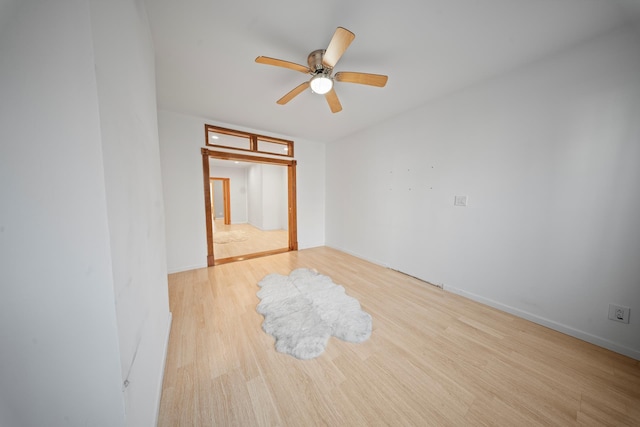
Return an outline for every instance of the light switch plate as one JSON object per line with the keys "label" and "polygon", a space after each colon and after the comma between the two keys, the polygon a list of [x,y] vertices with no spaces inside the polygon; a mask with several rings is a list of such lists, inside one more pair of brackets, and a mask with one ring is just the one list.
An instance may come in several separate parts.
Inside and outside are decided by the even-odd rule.
{"label": "light switch plate", "polygon": [[465,195],[456,195],[454,201],[454,205],[457,206],[461,206],[466,207],[467,205],[467,196]]}

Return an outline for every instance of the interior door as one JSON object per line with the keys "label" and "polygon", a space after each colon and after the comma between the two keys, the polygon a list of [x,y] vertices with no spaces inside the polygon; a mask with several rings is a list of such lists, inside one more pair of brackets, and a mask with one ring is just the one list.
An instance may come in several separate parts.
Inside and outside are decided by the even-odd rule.
{"label": "interior door", "polygon": [[225,225],[231,225],[231,211],[230,178],[220,177],[210,177],[211,187],[211,201],[212,205],[213,219],[223,219]]}

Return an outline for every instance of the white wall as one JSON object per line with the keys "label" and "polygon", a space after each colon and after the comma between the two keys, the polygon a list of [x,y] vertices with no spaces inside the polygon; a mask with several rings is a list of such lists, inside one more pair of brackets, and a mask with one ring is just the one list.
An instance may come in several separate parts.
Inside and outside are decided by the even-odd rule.
{"label": "white wall", "polygon": [[16,1],[3,6],[2,13],[9,15],[0,29],[0,170],[0,285],[2,290],[0,308],[0,426],[71,425],[123,426],[125,417],[121,384],[116,315],[113,302],[113,284],[99,123],[97,91],[92,59],[93,51],[88,2],[42,2],[35,7],[32,2]]}
{"label": "white wall", "polygon": [[[623,29],[526,67],[443,98],[327,147],[327,244],[405,272],[467,296],[622,353],[640,359],[640,158],[640,44],[637,34]],[[632,307],[630,325],[607,320],[609,302]],[[454,195],[468,195],[468,207],[453,207]]]}
{"label": "white wall", "polygon": [[256,164],[251,166],[248,170],[249,218],[249,223],[258,229],[266,231],[275,230],[288,230],[288,179],[287,168],[282,166],[263,164]]}
{"label": "white wall", "polygon": [[260,164],[255,164],[250,166],[247,172],[248,204],[248,223],[259,229],[263,229],[263,195],[262,190],[263,184],[262,169]]}
{"label": "white wall", "polygon": [[159,109],[158,114],[162,176],[165,205],[167,245],[167,263],[169,272],[176,272],[206,266],[206,231],[203,192],[202,163],[200,150],[204,145],[204,123],[249,131],[271,136],[294,140],[297,165],[297,187],[298,241],[300,249],[324,245],[325,177],[325,144],[219,122]]}
{"label": "white wall", "polygon": [[124,389],[126,420],[128,426],[154,426],[159,405],[170,320],[168,301],[164,209],[161,180],[155,89],[154,52],[145,10],[141,1],[129,0],[100,1],[95,0],[90,3],[93,32],[106,191],[116,314],[118,323],[122,382],[128,384]]}
{"label": "white wall", "polygon": [[123,426],[125,418],[125,409],[121,386],[118,334],[115,308],[96,82],[95,77],[89,3],[76,1],[40,2],[35,8],[33,2],[16,1],[2,8],[6,18],[0,32],[0,127],[3,131],[0,146],[0,286],[0,426],[72,425]]}
{"label": "white wall", "polygon": [[212,209],[213,215],[216,219],[225,217],[224,200],[225,198],[223,182],[219,180],[215,180],[211,183],[213,188],[211,188],[213,201],[213,205]]}
{"label": "white wall", "polygon": [[[2,294],[0,306],[0,426],[139,426],[154,425],[168,315],[166,303],[166,276],[161,201],[152,79],[147,85],[138,80],[153,78],[153,55],[145,35],[144,11],[131,1],[112,2],[107,6],[91,1],[62,1],[54,2],[16,1],[3,3],[0,33],[0,126],[3,134],[0,150],[0,280]],[[129,145],[143,144],[157,155],[132,159]],[[130,182],[134,160],[141,172],[135,177],[143,182]],[[129,373],[130,387],[123,391],[123,372]],[[123,118],[130,115],[135,118],[135,127]],[[129,363],[136,354],[136,365]]]}
{"label": "white wall", "polygon": [[[286,173],[287,169],[281,166],[271,165],[261,165],[263,177],[263,230],[282,230],[287,229],[286,224],[288,219],[282,212],[287,210],[287,197],[282,195],[287,193],[288,187],[282,183],[286,183],[287,176]],[[281,223],[284,217],[285,223]]]}
{"label": "white wall", "polygon": [[[231,224],[242,224],[247,223],[248,219],[247,214],[247,168],[225,167],[210,165],[210,175],[213,177],[224,177],[229,178],[229,183],[231,219]],[[216,205],[217,210],[222,212],[224,207]],[[221,194],[221,200],[223,199]]]}
{"label": "white wall", "polygon": [[280,167],[275,172],[279,177],[275,184],[273,195],[274,200],[277,200],[275,205],[277,208],[273,214],[278,216],[276,228],[274,229],[289,230],[288,201],[288,169]]}

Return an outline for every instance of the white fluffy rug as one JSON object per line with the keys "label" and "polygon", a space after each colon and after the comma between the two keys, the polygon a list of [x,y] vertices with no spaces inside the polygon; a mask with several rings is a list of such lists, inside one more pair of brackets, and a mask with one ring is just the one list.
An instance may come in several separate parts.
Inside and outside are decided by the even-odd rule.
{"label": "white fluffy rug", "polygon": [[219,244],[225,244],[244,241],[249,240],[246,232],[242,230],[233,230],[231,231],[216,231],[214,234],[214,243]]}
{"label": "white fluffy rug", "polygon": [[319,356],[326,347],[328,340],[332,335],[345,341],[357,343],[367,340],[371,336],[372,322],[371,316],[362,310],[358,300],[347,295],[344,288],[333,283],[330,278],[308,269],[296,269],[287,276],[276,274],[269,274],[258,283],[261,288],[256,295],[261,299],[256,310],[266,318],[262,325],[263,330],[276,338],[276,350],[293,356],[300,359],[309,359]]}

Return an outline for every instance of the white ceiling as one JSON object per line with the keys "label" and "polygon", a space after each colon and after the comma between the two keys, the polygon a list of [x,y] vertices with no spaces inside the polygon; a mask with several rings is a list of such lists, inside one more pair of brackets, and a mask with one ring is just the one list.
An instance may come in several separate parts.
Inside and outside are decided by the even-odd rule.
{"label": "white ceiling", "polygon": [[[628,20],[640,0],[331,0],[319,1],[297,0],[244,0],[224,1],[202,0],[145,0],[156,51],[157,96],[159,108],[204,117],[216,121],[276,134],[322,142],[330,142],[421,105],[434,98],[527,64],[620,26]],[[388,74],[389,80],[385,89],[337,82],[336,90],[343,106],[343,112],[332,114],[323,96],[304,92],[283,107],[274,102],[309,77],[296,71],[254,63],[255,57],[263,55],[306,65],[306,58],[312,50],[326,48],[337,26],[351,30],[357,36],[334,70]]]}

